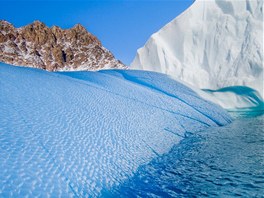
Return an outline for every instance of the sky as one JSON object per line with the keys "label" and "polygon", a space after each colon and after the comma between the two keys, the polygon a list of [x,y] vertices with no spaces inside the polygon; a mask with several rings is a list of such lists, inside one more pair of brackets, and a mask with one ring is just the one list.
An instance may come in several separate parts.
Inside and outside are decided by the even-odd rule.
{"label": "sky", "polygon": [[116,58],[120,60],[125,64],[129,65],[135,57],[137,49],[143,46],[151,35],[157,31],[189,7],[193,2],[193,0],[85,0],[54,0],[0,0],[0,20],[6,20],[10,22],[16,27],[24,26],[36,20],[40,20],[50,27],[56,25],[64,29],[73,27],[77,23],[82,24],[87,30],[93,34],[102,42],[103,46],[110,50]]}

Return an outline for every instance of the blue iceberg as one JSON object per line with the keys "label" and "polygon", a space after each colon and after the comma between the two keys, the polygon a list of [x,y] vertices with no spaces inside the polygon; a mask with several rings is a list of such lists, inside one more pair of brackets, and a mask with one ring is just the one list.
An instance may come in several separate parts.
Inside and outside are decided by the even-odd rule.
{"label": "blue iceberg", "polygon": [[230,116],[220,107],[199,97],[194,91],[184,85],[169,78],[165,75],[146,71],[111,70],[96,72],[65,72],[53,73],[36,69],[10,66],[5,64],[0,64],[0,162],[0,195],[4,197],[45,196],[82,196],[100,196],[102,191],[109,190],[133,176],[139,167],[150,162],[154,158],[170,151],[172,147],[184,138],[187,133],[193,133],[211,127],[223,126],[231,122]]}

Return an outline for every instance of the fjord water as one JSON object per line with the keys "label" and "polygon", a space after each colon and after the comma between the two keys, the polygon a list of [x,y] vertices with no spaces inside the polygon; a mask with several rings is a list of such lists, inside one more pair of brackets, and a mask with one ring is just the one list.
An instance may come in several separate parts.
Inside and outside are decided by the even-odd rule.
{"label": "fjord water", "polygon": [[256,116],[256,112],[253,111],[241,114],[241,112],[237,113],[232,112],[232,116],[236,117],[233,123],[227,126],[210,128],[204,131],[196,133],[190,133],[177,145],[168,153],[159,157],[148,164],[141,167],[137,172],[134,177],[128,180],[122,185],[117,187],[110,192],[105,192],[103,196],[117,196],[125,197],[148,196],[153,197],[157,196],[168,197],[202,197],[206,196],[213,197],[233,197],[237,196],[248,197],[262,197],[264,194],[264,117],[262,110],[262,115]]}

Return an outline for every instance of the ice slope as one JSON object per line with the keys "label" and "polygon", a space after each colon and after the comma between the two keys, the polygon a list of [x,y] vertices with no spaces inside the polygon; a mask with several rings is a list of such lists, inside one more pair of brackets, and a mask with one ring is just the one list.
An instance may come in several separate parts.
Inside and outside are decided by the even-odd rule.
{"label": "ice slope", "polygon": [[210,127],[215,127],[224,125],[231,122],[229,115],[221,108],[202,99],[189,88],[169,78],[165,75],[152,72],[120,70],[113,70],[97,72],[77,72],[53,73],[31,68],[17,67],[1,64],[0,69],[0,178],[0,197],[34,197],[38,196],[69,197],[97,197],[103,192],[111,191],[111,186],[120,184],[133,175],[140,166],[149,162],[154,158],[168,151],[188,133],[192,133]]}
{"label": "ice slope", "polygon": [[208,1],[202,0],[196,0],[190,8],[173,20],[150,37],[145,46],[139,49],[135,58],[131,64],[131,68],[154,71],[169,74],[194,86],[201,88],[214,90],[231,86],[246,86],[257,90],[263,96],[263,0],[241,0],[237,1],[233,0],[212,0]]}

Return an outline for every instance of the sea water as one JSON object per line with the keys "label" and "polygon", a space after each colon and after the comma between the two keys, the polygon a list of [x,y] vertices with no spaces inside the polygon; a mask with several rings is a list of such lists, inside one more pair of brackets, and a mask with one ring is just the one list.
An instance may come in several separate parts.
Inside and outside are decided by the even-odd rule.
{"label": "sea water", "polygon": [[110,191],[103,192],[102,196],[113,197],[205,197],[233,197],[237,196],[248,197],[264,197],[264,117],[263,113],[245,113],[241,112],[237,113],[231,112],[235,119],[232,124],[222,127],[217,127],[196,133],[189,133],[185,139],[179,144],[174,146],[170,152],[161,156],[150,163],[140,167],[133,178],[131,178],[121,185],[115,187]]}

